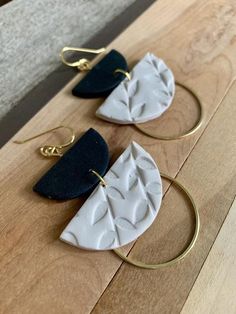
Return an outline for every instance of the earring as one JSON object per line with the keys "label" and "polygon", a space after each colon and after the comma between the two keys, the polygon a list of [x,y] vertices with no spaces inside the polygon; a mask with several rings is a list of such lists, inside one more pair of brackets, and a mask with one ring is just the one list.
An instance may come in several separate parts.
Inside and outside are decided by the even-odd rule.
{"label": "earring", "polygon": [[[125,79],[118,85],[99,108],[96,113],[98,117],[108,121],[120,124],[132,124],[145,134],[154,138],[165,140],[171,140],[178,139],[189,136],[198,130],[202,124],[203,116],[202,104],[195,92],[181,83],[175,82],[173,74],[169,67],[165,64],[163,60],[148,52],[144,57],[133,69],[130,73],[124,71],[116,68],[115,72],[120,72],[126,75]],[[150,131],[147,131],[143,128],[142,123],[155,119],[162,115],[170,106],[173,100],[175,92],[175,85],[178,85],[190,93],[196,100],[199,107],[200,114],[197,123],[187,132],[178,136],[160,136]]]}
{"label": "earring", "polygon": [[48,157],[57,156],[61,157],[42,177],[34,186],[33,190],[41,195],[50,199],[61,200],[68,200],[80,197],[82,195],[92,190],[98,183],[100,179],[96,176],[92,175],[90,169],[93,169],[102,175],[104,175],[107,169],[109,162],[109,151],[106,143],[100,134],[92,128],[87,131],[70,149],[65,152],[61,150],[75,142],[75,135],[72,128],[63,126],[60,126],[44,132],[29,139],[22,141],[14,141],[17,143],[24,143],[43,135],[61,128],[65,128],[71,130],[71,140],[65,144],[61,145],[46,145],[40,148],[41,155]]}
{"label": "earring", "polygon": [[[70,244],[84,249],[97,250],[111,250],[126,262],[138,267],[150,269],[155,269],[171,265],[183,259],[191,250],[195,244],[199,233],[200,223],[198,211],[192,197],[185,187],[176,180],[165,174],[161,174],[153,158],[138,144],[134,142],[130,144],[104,176],[108,168],[109,158],[107,143],[97,131],[90,129],[68,150],[62,154],[62,149],[74,143],[75,137],[73,129],[65,126],[59,126],[22,141],[14,141],[18,143],[24,143],[43,135],[61,128],[69,129],[71,133],[71,139],[67,143],[59,145],[46,145],[40,148],[40,152],[47,157],[62,156],[59,160],[38,182],[33,190],[49,198],[63,200],[75,198],[87,192],[92,192],[84,204],[62,233],[59,239]],[[195,231],[192,239],[186,250],[176,258],[161,264],[148,264],[130,259],[117,249],[135,240],[149,228],[156,218],[160,208],[162,199],[162,184],[161,177],[168,179],[184,192],[192,205],[195,217]]]}
{"label": "earring", "polygon": [[[161,175],[155,162],[152,158],[141,146],[134,142],[132,142],[103,177],[93,170],[92,173],[99,179],[101,184],[97,186],[75,216],[70,222],[62,233],[60,239],[65,242],[72,245],[83,249],[96,250],[114,250],[115,253],[126,262],[138,267],[150,269],[155,269],[171,265],[183,259],[191,250],[196,242],[198,236],[200,225],[200,221],[198,211],[192,197],[185,187],[176,180],[167,175],[161,174]],[[145,232],[151,225],[157,216],[161,205],[162,195],[162,185],[161,176],[169,180],[176,185],[185,193],[191,204],[194,211],[195,219],[195,231],[192,239],[185,251],[175,258],[162,264],[156,264],[152,265],[130,259],[117,249],[135,240]]]}
{"label": "earring", "polygon": [[105,52],[107,48],[95,49],[80,48],[68,47],[64,47],[61,51],[61,59],[64,64],[71,67],[75,67],[82,71],[88,71],[87,75],[83,78],[80,81],[72,90],[72,94],[79,97],[86,98],[90,98],[105,97],[110,94],[113,89],[118,86],[121,81],[125,78],[125,74],[120,71],[114,72],[118,68],[122,69],[126,73],[128,69],[127,63],[123,55],[114,49],[105,55],[102,60],[97,63],[93,68],[91,63],[88,59],[82,58],[74,62],[67,61],[65,57],[65,53],[72,52],[79,52],[96,54],[100,54]]}

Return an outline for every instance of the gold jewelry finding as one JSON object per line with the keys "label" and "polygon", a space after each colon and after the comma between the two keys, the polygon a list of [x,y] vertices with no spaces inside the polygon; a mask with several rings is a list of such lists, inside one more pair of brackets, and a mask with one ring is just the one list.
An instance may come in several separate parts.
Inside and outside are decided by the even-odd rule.
{"label": "gold jewelry finding", "polygon": [[14,143],[21,144],[25,143],[39,137],[56,130],[62,128],[68,129],[71,133],[71,139],[67,142],[63,144],[59,145],[45,145],[41,147],[40,148],[40,152],[43,156],[48,157],[61,157],[63,154],[63,149],[68,146],[72,144],[74,142],[75,138],[74,130],[70,127],[61,125],[61,126],[56,127],[31,137],[24,140],[18,140],[14,141]]}
{"label": "gold jewelry finding", "polygon": [[134,126],[144,134],[156,139],[163,140],[175,140],[184,138],[191,135],[197,131],[200,127],[202,125],[203,119],[203,108],[202,104],[200,100],[194,91],[188,87],[181,83],[177,82],[175,82],[175,84],[181,87],[189,92],[196,100],[198,104],[200,112],[198,120],[194,126],[191,129],[184,133],[176,136],[167,136],[157,135],[151,131],[147,130],[142,126],[144,124],[134,124]]}
{"label": "gold jewelry finding", "polygon": [[102,53],[106,51],[106,48],[94,49],[83,48],[69,47],[64,47],[61,51],[60,56],[63,63],[68,66],[72,67],[76,67],[81,71],[87,71],[91,69],[91,64],[89,60],[84,58],[78,60],[74,62],[70,62],[66,60],[64,54],[69,51],[74,52],[85,52],[94,54],[98,54]]}
{"label": "gold jewelry finding", "polygon": [[126,79],[131,80],[131,76],[130,73],[122,69],[119,69],[119,68],[115,70],[114,73],[114,74],[117,73],[121,73],[123,74],[128,78]]}
{"label": "gold jewelry finding", "polygon": [[99,178],[100,182],[100,184],[104,187],[108,186],[107,185],[107,184],[103,177],[102,176],[101,177],[99,173],[92,169],[90,169],[91,172]]}
{"label": "gold jewelry finding", "polygon": [[186,249],[178,256],[166,262],[157,264],[150,264],[143,262],[135,260],[125,255],[117,249],[113,250],[116,255],[117,255],[123,260],[128,263],[141,268],[150,269],[157,269],[165,267],[170,266],[180,261],[184,258],[186,257],[194,246],[196,242],[199,233],[200,225],[200,219],[198,211],[194,201],[191,195],[188,191],[180,182],[173,178],[165,174],[161,173],[161,177],[166,179],[172,182],[173,183],[184,192],[191,203],[194,212],[195,218],[195,230],[191,241]]}

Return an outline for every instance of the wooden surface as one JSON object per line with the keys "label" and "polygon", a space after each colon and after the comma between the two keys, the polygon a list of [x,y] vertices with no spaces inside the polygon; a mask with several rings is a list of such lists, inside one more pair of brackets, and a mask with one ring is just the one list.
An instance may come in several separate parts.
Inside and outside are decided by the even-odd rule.
{"label": "wooden surface", "polygon": [[227,217],[220,231],[205,263],[187,300],[181,313],[183,314],[194,313],[235,313],[236,311],[235,289],[236,275],[236,228],[236,200],[234,200]]}
{"label": "wooden surface", "polygon": [[[131,126],[119,126],[96,119],[94,112],[103,99],[83,100],[71,96],[70,91],[81,75],[77,77],[58,94],[28,123],[15,135],[14,139],[22,138],[60,124],[71,125],[79,136],[91,126],[99,131],[108,142],[113,162],[131,140],[135,140],[151,153],[162,171],[177,177],[192,193],[200,212],[201,228],[199,239],[192,253],[181,263],[173,267],[155,271],[141,270],[123,263],[111,252],[92,252],[76,249],[59,241],[58,236],[82,203],[81,199],[68,202],[58,202],[45,200],[32,192],[32,184],[56,161],[42,159],[35,151],[40,144],[62,140],[63,135],[49,135],[21,146],[9,142],[0,151],[0,196],[0,313],[181,313],[205,313],[216,310],[220,313],[236,313],[236,304],[225,295],[224,285],[230,284],[232,292],[236,287],[235,281],[213,280],[217,273],[209,267],[217,257],[218,243],[227,239],[229,243],[225,250],[235,249],[235,238],[230,235],[236,231],[233,223],[235,207],[230,208],[235,196],[236,185],[235,174],[236,152],[235,146],[236,140],[235,127],[236,109],[235,105],[236,87],[234,83],[236,68],[236,6],[235,1],[215,0],[208,1],[198,0],[159,0],[110,45],[123,53],[131,65],[136,63],[148,50],[162,57],[173,70],[177,80],[194,89],[202,100],[205,109],[203,126],[195,135],[180,141],[166,142],[148,138]],[[170,188],[166,194],[158,218],[153,225],[134,245],[125,248],[134,257],[151,262],[162,261],[175,256],[185,247],[193,231],[193,220],[186,202],[175,189]],[[147,125],[164,134],[175,134],[189,128],[197,118],[196,105],[189,95],[178,89],[173,107],[161,118]],[[202,301],[198,308],[195,302],[203,295],[215,298],[212,305]],[[217,260],[224,274],[231,276],[225,269],[224,260]],[[204,286],[210,279],[212,287]],[[232,270],[233,265],[227,260]]]}

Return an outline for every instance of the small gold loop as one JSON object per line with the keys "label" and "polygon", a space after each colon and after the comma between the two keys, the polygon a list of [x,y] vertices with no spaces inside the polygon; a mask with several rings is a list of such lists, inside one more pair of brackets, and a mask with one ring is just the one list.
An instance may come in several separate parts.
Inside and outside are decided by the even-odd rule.
{"label": "small gold loop", "polygon": [[183,191],[189,200],[192,206],[194,212],[195,218],[195,230],[192,239],[189,244],[187,248],[178,256],[166,262],[157,264],[148,264],[140,261],[134,260],[131,258],[126,256],[121,252],[117,249],[113,250],[116,255],[117,255],[123,260],[128,263],[138,267],[140,268],[149,269],[157,269],[173,265],[180,261],[187,256],[194,246],[198,237],[199,232],[200,228],[200,219],[198,211],[194,201],[191,195],[185,187],[178,181],[176,179],[169,176],[165,174],[161,173],[161,177],[166,179],[170,181],[176,185],[179,189]]}
{"label": "small gold loop", "polygon": [[68,129],[71,133],[71,139],[67,142],[63,144],[59,145],[45,145],[41,147],[40,148],[40,153],[45,157],[59,157],[63,155],[63,149],[66,147],[70,145],[74,142],[75,138],[74,130],[70,127],[61,125],[61,126],[56,127],[31,137],[24,140],[17,140],[13,142],[17,144],[22,144],[37,138],[44,135],[52,132],[58,129],[63,128]]}
{"label": "small gold loop", "polygon": [[194,91],[188,87],[181,83],[177,82],[175,82],[176,85],[181,87],[186,90],[194,97],[198,104],[199,108],[200,111],[198,120],[194,126],[188,131],[185,133],[175,136],[167,136],[157,135],[155,134],[151,131],[144,128],[143,128],[142,124],[134,124],[135,127],[140,131],[146,135],[147,135],[150,137],[161,140],[175,140],[184,138],[189,136],[196,132],[201,126],[203,121],[203,108],[202,104],[200,100]]}
{"label": "small gold loop", "polygon": [[90,173],[91,172],[99,178],[100,182],[100,184],[104,187],[108,186],[107,185],[107,184],[103,177],[102,176],[101,177],[99,173],[92,169],[90,169]]}
{"label": "small gold loop", "polygon": [[117,73],[121,73],[123,74],[128,78],[126,79],[131,80],[131,76],[130,73],[122,69],[119,69],[119,68],[115,70],[114,73],[114,74]]}
{"label": "small gold loop", "polygon": [[84,48],[68,47],[64,47],[61,51],[60,56],[63,63],[68,66],[72,67],[76,67],[81,71],[87,71],[91,69],[91,64],[89,60],[84,58],[78,60],[74,62],[70,62],[66,60],[64,54],[69,51],[74,52],[85,52],[94,54],[98,54],[102,53],[106,51],[106,48],[94,49]]}

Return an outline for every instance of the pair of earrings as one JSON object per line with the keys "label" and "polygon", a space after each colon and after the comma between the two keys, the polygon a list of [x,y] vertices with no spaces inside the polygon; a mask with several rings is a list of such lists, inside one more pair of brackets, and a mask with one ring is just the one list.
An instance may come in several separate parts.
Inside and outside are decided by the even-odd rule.
{"label": "pair of earrings", "polygon": [[[64,47],[61,52],[61,58],[63,63],[72,67],[76,67],[82,71],[89,71],[87,75],[74,87],[72,91],[73,95],[80,97],[87,98],[101,97],[108,96],[102,105],[96,110],[96,116],[107,121],[119,124],[132,124],[142,132],[151,137],[163,140],[173,140],[186,137],[197,131],[201,126],[203,119],[203,111],[201,102],[195,92],[183,84],[175,81],[173,73],[163,60],[148,52],[135,66],[129,73],[126,60],[118,51],[112,50],[107,54],[93,67],[88,59],[83,58],[74,62],[68,62],[64,55],[69,52],[85,52],[98,54],[106,52],[105,48],[95,50],[93,49],[82,48]],[[142,123],[158,118],[170,107],[173,101],[175,93],[175,84],[189,92],[196,101],[199,107],[199,118],[195,125],[185,133],[175,136],[162,136],[158,135],[154,132],[143,127]]]}
{"label": "pair of earrings", "polygon": [[[61,157],[43,176],[34,186],[34,191],[49,199],[66,200],[77,198],[85,194],[91,193],[76,215],[70,222],[60,236],[61,240],[74,246],[85,249],[94,250],[112,250],[121,258],[128,263],[142,268],[155,269],[176,263],[187,255],[194,245],[197,239],[200,224],[198,211],[192,198],[187,189],[180,184],[177,180],[165,174],[161,174],[155,162],[148,152],[135,142],[131,142],[109,170],[109,150],[107,144],[101,135],[95,129],[90,129],[80,138],[75,143],[75,135],[72,128],[64,126],[60,126],[24,140],[15,143],[24,143],[45,134],[61,128],[67,128],[71,133],[71,138],[65,144],[57,145],[46,145],[40,148],[40,153],[46,157]],[[161,264],[148,264],[130,259],[117,249],[135,240],[149,228],[156,218],[160,208],[162,199],[162,183],[161,176],[176,185],[179,189],[183,191],[190,202],[195,216],[195,231],[192,239],[185,251],[172,260]],[[64,148],[74,145],[64,153]]]}

